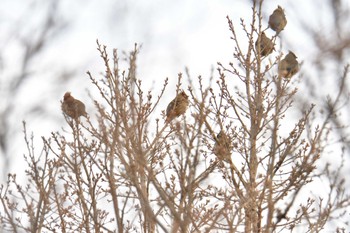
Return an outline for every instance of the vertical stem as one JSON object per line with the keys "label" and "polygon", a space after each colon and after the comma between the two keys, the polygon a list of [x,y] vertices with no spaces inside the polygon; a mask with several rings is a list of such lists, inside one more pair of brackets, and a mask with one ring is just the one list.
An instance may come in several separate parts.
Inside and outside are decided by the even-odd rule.
{"label": "vertical stem", "polygon": [[274,167],[277,150],[276,147],[278,142],[277,139],[279,124],[279,118],[280,100],[282,96],[281,81],[282,77],[279,75],[277,78],[277,88],[275,108],[274,125],[273,131],[272,134],[271,149],[269,165],[267,177],[267,182],[266,182],[268,193],[267,202],[268,200],[268,212],[266,228],[266,232],[270,232],[269,231],[272,227],[272,223],[274,210],[273,191],[273,187]]}

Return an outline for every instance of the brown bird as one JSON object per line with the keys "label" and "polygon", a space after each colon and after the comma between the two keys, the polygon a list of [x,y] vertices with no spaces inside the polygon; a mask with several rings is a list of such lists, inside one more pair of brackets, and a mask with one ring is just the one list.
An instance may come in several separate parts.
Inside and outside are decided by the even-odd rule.
{"label": "brown bird", "polygon": [[297,60],[296,59],[297,57],[293,52],[289,51],[289,52],[285,57],[285,58],[280,61],[278,65],[278,72],[279,76],[286,78],[290,78],[299,71],[299,65]]}
{"label": "brown bird", "polygon": [[166,117],[166,122],[170,122],[171,121],[175,118],[185,113],[188,107],[189,103],[188,97],[184,91],[183,91],[177,95],[168,105],[166,110],[166,114],[167,118]]}
{"label": "brown bird", "polygon": [[269,23],[268,21],[269,26],[272,30],[276,31],[276,34],[279,34],[285,27],[287,23],[286,17],[285,16],[284,11],[279,5],[270,16],[269,19]]}
{"label": "brown bird", "polygon": [[81,116],[87,117],[87,114],[85,109],[85,105],[80,101],[76,99],[73,96],[72,97],[70,92],[66,92],[64,95],[63,100],[61,107],[63,113],[74,119],[78,119]]}
{"label": "brown bird", "polygon": [[231,140],[227,134],[226,134],[222,131],[220,131],[216,138],[216,142],[213,149],[214,154],[218,157],[218,159],[226,162],[230,162],[231,158],[232,143]]}
{"label": "brown bird", "polygon": [[[264,32],[262,32],[258,39],[256,40],[255,47],[258,53],[260,53],[261,56],[266,56],[272,53],[274,49],[274,44],[271,39],[270,39],[266,36]],[[260,37],[260,47],[259,44],[259,39]]]}

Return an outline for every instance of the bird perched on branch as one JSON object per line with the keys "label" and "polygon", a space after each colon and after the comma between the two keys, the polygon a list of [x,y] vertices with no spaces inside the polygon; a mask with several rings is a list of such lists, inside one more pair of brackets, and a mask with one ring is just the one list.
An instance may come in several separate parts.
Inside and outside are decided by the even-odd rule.
{"label": "bird perched on branch", "polygon": [[290,78],[299,71],[299,65],[297,59],[296,59],[297,57],[293,52],[289,51],[289,52],[285,57],[285,58],[280,61],[278,65],[278,72],[279,76],[286,78]]}
{"label": "bird perched on branch", "polygon": [[227,134],[226,134],[222,131],[221,131],[217,134],[216,138],[216,142],[213,149],[214,154],[218,157],[218,159],[226,162],[230,162],[231,158],[232,143],[231,140]]}
{"label": "bird perched on branch", "polygon": [[276,32],[276,34],[278,34],[283,30],[287,23],[286,16],[285,18],[284,10],[280,7],[282,6],[278,6],[270,16],[269,19],[268,23],[270,28]]}
{"label": "bird perched on branch", "polygon": [[73,96],[72,97],[70,92],[66,92],[64,95],[63,100],[61,107],[63,113],[74,119],[78,119],[81,116],[87,117],[87,112],[86,114],[85,106],[81,101],[76,99]]}
{"label": "bird perched on branch", "polygon": [[[255,47],[258,53],[260,53],[261,56],[266,56],[272,53],[274,49],[274,44],[271,39],[270,39],[266,36],[264,32],[263,31],[257,40],[256,39]],[[259,38],[260,40],[260,47],[259,44]]]}
{"label": "bird perched on branch", "polygon": [[181,91],[168,105],[166,111],[166,122],[170,122],[171,121],[175,118],[185,113],[188,107],[189,103],[188,97],[184,91]]}

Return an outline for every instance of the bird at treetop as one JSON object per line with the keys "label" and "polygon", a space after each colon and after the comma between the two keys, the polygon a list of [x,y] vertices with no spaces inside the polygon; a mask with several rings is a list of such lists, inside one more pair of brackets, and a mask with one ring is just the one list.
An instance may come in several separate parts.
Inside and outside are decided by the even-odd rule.
{"label": "bird at treetop", "polygon": [[64,114],[65,114],[74,119],[78,119],[81,116],[87,117],[87,113],[86,112],[84,103],[83,103],[79,100],[75,99],[71,94],[70,92],[66,92],[64,95],[62,105],[61,103],[61,108]]}
{"label": "bird at treetop", "polygon": [[166,111],[166,122],[170,122],[171,121],[175,118],[185,113],[189,105],[189,102],[188,97],[184,91],[181,91],[168,105]]}
{"label": "bird at treetop", "polygon": [[[266,36],[264,32],[262,32],[258,39],[256,40],[255,47],[257,52],[260,53],[261,56],[266,56],[272,53],[274,49],[274,44],[271,39],[270,39]],[[260,37],[260,46],[258,46],[259,44],[259,39]]]}
{"label": "bird at treetop", "polygon": [[230,162],[231,158],[232,143],[231,140],[227,134],[226,134],[222,131],[221,131],[217,134],[216,138],[216,142],[213,149],[213,153],[218,157],[218,159],[226,162]]}
{"label": "bird at treetop", "polygon": [[293,52],[289,51],[289,52],[285,57],[285,58],[280,61],[278,65],[278,72],[279,76],[286,78],[290,78],[299,71],[299,65],[297,60],[296,59],[297,57]]}
{"label": "bird at treetop", "polygon": [[282,6],[278,6],[270,16],[269,19],[268,23],[270,28],[275,31],[276,31],[276,34],[279,34],[285,27],[287,23],[287,20],[285,16],[284,11],[281,7]]}

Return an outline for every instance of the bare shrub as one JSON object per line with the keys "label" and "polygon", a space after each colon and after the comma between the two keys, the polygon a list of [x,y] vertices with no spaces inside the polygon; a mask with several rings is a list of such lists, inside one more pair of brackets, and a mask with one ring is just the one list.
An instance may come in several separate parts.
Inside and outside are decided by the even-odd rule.
{"label": "bare shrub", "polygon": [[[38,157],[24,125],[25,137],[28,147],[26,156],[28,185],[22,187],[16,180],[16,174],[10,174],[7,184],[1,186],[1,222],[3,231],[54,232],[263,232],[275,232],[301,230],[308,232],[319,232],[329,224],[336,224],[337,232],[345,232],[346,218],[349,198],[344,186],[344,180],[339,174],[341,166],[334,170],[327,164],[320,163],[322,156],[329,151],[328,139],[332,136],[333,129],[329,123],[331,115],[326,116],[321,123],[315,122],[314,104],[300,112],[300,118],[296,120],[291,117],[291,112],[299,110],[292,106],[300,75],[284,78],[277,74],[277,66],[282,56],[281,50],[264,57],[254,48],[261,48],[259,39],[255,47],[255,42],[264,29],[261,11],[263,5],[254,3],[252,21],[248,25],[241,19],[241,26],[247,37],[248,47],[244,50],[240,45],[233,22],[227,18],[235,48],[233,62],[228,65],[218,64],[216,81],[205,87],[201,76],[195,82],[187,72],[189,86],[185,88],[183,75],[179,74],[174,97],[185,89],[189,95],[190,109],[177,118],[167,122],[165,108],[161,115],[156,113],[168,84],[167,78],[160,90],[144,91],[141,80],[136,77],[136,58],[139,52],[137,45],[128,57],[128,69],[123,70],[117,51],[113,49],[113,58],[109,57],[105,46],[98,44],[98,49],[105,66],[105,73],[99,78],[87,73],[93,85],[99,92],[101,101],[94,100],[96,114],[89,114],[86,120],[66,119],[69,128],[68,132],[54,132],[50,138],[43,138],[44,146]],[[322,180],[328,189],[313,193],[307,192],[307,188],[312,187],[317,180]],[[271,37],[274,44],[281,39],[276,35]],[[337,109],[338,101],[330,103]],[[225,155],[218,155],[223,150]]]}

